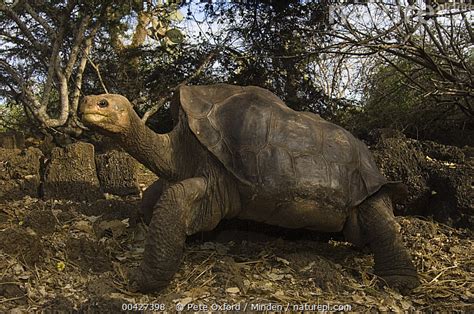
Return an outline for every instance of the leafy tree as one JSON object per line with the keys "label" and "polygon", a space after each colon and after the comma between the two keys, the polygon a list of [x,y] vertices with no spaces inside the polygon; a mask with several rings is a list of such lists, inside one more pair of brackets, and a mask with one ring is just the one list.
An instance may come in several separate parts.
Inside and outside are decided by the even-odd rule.
{"label": "leafy tree", "polygon": [[[363,113],[366,129],[389,124],[415,133],[427,125],[458,127],[472,116],[472,44],[473,34],[466,10],[427,10],[426,6],[415,4],[416,11],[397,2],[396,6],[380,3],[335,5],[327,1],[263,1],[244,4],[235,2],[198,3],[194,2],[129,1],[122,3],[111,1],[40,1],[11,0],[0,4],[0,32],[2,44],[0,51],[0,97],[14,106],[21,106],[39,127],[53,128],[74,134],[80,126],[75,114],[81,94],[111,92],[123,94],[133,101],[143,120],[169,128],[172,124],[168,108],[173,93],[180,84],[210,84],[218,82],[261,86],[272,90],[294,109],[317,112],[328,118],[350,124]],[[386,121],[383,116],[396,118]],[[416,115],[422,112],[423,120]]]}
{"label": "leafy tree", "polygon": [[[100,2],[89,1],[79,5],[73,0],[65,2],[53,1],[49,4],[42,1],[18,1],[0,4],[0,32],[3,44],[0,53],[0,81],[4,87],[0,91],[2,97],[15,100],[23,104],[26,111],[43,127],[56,127],[74,124],[75,117],[80,95],[80,88],[83,78],[83,74],[87,61],[87,57],[92,47],[93,39],[101,24],[107,5]],[[92,15],[92,8],[100,13]]]}
{"label": "leafy tree", "polygon": [[[130,83],[141,75],[138,63],[139,47],[143,46],[152,31],[146,27],[159,25],[167,31],[162,35],[153,35],[169,45],[172,40],[179,41],[179,33],[169,28],[161,22],[154,23],[162,12],[150,1],[134,1],[120,5],[113,1],[98,1],[92,0],[79,2],[74,0],[62,1],[27,1],[18,0],[0,3],[0,31],[2,46],[0,50],[0,97],[13,104],[20,104],[24,107],[26,115],[39,128],[53,128],[72,134],[80,134],[80,123],[76,116],[80,95],[88,92],[107,89],[105,81],[113,75],[103,75],[98,65],[103,55],[111,61],[107,64],[124,65],[116,69],[104,69],[119,76],[116,90],[121,89],[121,85],[139,87]],[[161,18],[164,22],[169,15],[165,15]],[[126,36],[132,34],[128,44]]]}
{"label": "leafy tree", "polygon": [[234,4],[215,7],[209,6],[207,10],[209,17],[222,25],[226,25],[223,31],[217,34],[211,34],[216,40],[216,45],[221,48],[222,53],[219,58],[221,68],[227,70],[225,74],[225,80],[232,83],[244,85],[258,85],[269,89],[277,94],[291,107],[298,110],[306,110],[320,112],[325,112],[329,104],[325,103],[325,97],[320,86],[314,83],[308,74],[314,61],[318,58],[316,52],[320,42],[325,40],[322,32],[327,26],[324,16],[327,5],[323,3],[302,3],[298,1],[282,2],[263,2],[250,6]]}
{"label": "leafy tree", "polygon": [[474,67],[472,51],[474,39],[474,35],[469,19],[473,9],[468,7],[458,6],[449,7],[449,3],[436,7],[429,4],[409,2],[413,6],[408,6],[401,1],[394,7],[378,3],[357,6],[341,7],[333,12],[333,17],[338,24],[328,34],[337,40],[333,48],[335,54],[342,54],[362,56],[376,56],[376,67],[369,73],[364,97],[365,107],[357,112],[363,111],[366,121],[365,128],[393,126],[403,129],[412,136],[434,137],[449,130],[464,129],[472,129],[472,117],[474,113]]}
{"label": "leafy tree", "polygon": [[368,134],[371,130],[379,128],[391,128],[401,130],[406,134],[415,138],[433,139],[459,145],[473,144],[469,139],[474,133],[474,126],[471,119],[455,104],[450,96],[439,96],[436,102],[425,93],[419,91],[425,89],[429,91],[433,73],[429,70],[400,58],[394,65],[396,66],[379,63],[374,73],[367,82],[362,101],[365,105],[361,107],[354,107],[341,118],[341,123],[363,136]]}

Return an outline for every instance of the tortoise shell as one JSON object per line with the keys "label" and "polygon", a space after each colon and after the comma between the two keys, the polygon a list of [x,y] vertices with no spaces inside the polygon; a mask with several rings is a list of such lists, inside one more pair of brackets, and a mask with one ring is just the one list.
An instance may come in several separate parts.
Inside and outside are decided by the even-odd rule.
{"label": "tortoise shell", "polygon": [[180,103],[187,117],[189,126],[200,142],[243,184],[266,197],[294,197],[301,194],[317,194],[324,198],[336,198],[339,204],[347,206],[356,206],[380,189],[387,181],[380,173],[367,147],[343,128],[329,122],[312,113],[295,111],[285,105],[276,95],[265,89],[253,86],[244,87],[225,84],[206,86],[184,86],[180,88]]}

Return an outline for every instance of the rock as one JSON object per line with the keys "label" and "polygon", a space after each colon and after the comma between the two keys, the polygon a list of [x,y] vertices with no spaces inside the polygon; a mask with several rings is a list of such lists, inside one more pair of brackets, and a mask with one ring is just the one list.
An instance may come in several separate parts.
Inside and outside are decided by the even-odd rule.
{"label": "rock", "polygon": [[24,228],[14,228],[7,228],[0,231],[0,241],[3,252],[12,256],[17,256],[21,261],[30,266],[32,266],[42,261],[45,256],[44,248],[38,236],[33,232],[28,232],[28,229]]}
{"label": "rock", "polygon": [[41,178],[40,173],[42,154],[40,150],[32,147],[24,150],[14,149],[8,149],[0,148],[0,201],[3,201],[23,198],[25,196],[38,197]]}
{"label": "rock", "polygon": [[227,288],[226,291],[227,293],[236,294],[240,292],[240,289],[237,287],[229,287],[231,288]]}
{"label": "rock", "polygon": [[370,131],[365,138],[369,143],[370,144],[376,144],[382,141],[383,140],[390,138],[397,138],[401,139],[405,138],[404,134],[398,130],[389,128],[379,128]]}
{"label": "rock", "polygon": [[424,154],[418,148],[415,141],[402,136],[397,138],[384,137],[372,148],[374,158],[382,173],[390,180],[397,181],[401,181],[407,185],[408,189],[408,198],[405,207],[402,212],[404,214],[421,214],[430,195],[430,188],[428,185],[429,174],[425,171],[427,162]]}
{"label": "rock", "polygon": [[18,305],[18,303],[25,304],[26,302],[27,301],[22,298],[25,294],[25,289],[19,285],[17,281],[13,278],[7,277],[3,277],[2,280],[2,284],[0,284],[0,295],[7,299],[11,299],[15,300]]}
{"label": "rock", "polygon": [[53,234],[56,229],[56,225],[57,221],[51,210],[29,210],[23,222],[24,224],[23,226],[32,228],[37,234],[41,236]]}
{"label": "rock", "polygon": [[457,147],[444,145],[430,141],[419,141],[401,136],[397,133],[396,137],[380,136],[377,144],[372,147],[374,157],[383,174],[389,179],[402,181],[408,186],[409,194],[407,203],[399,209],[401,214],[429,216],[440,222],[452,226],[474,228],[474,188],[472,179],[474,175],[474,164],[469,161],[470,157],[467,148],[462,149]]}
{"label": "rock", "polygon": [[432,191],[424,215],[432,216],[435,220],[446,223],[451,226],[462,227],[473,229],[474,225],[474,168],[468,165],[449,163],[450,164],[437,161],[432,161],[433,165],[429,169],[430,178],[428,183]]}
{"label": "rock", "polygon": [[124,152],[115,150],[110,151],[102,154],[97,154],[95,158],[97,170],[97,173],[100,183],[103,192],[122,196],[129,195],[138,195],[140,191],[138,183],[138,164],[131,156]]}
{"label": "rock", "polygon": [[23,149],[25,146],[25,139],[23,134],[18,132],[3,132],[5,133],[0,133],[0,146],[1,148],[14,149]]}
{"label": "rock", "polygon": [[457,163],[463,163],[466,158],[464,153],[462,149],[458,147],[454,146],[444,145],[431,141],[421,141],[419,143],[420,149],[425,155],[438,160],[449,161]]}
{"label": "rock", "polygon": [[88,201],[103,198],[96,171],[93,145],[81,142],[78,142],[62,148],[58,147],[53,148],[51,155],[51,159],[46,163],[45,170],[43,188],[43,194],[46,199],[56,198],[59,199],[67,199],[81,201]]}
{"label": "rock", "polygon": [[80,266],[82,269],[90,271],[97,273],[101,273],[112,270],[112,265],[109,258],[108,258],[106,249],[104,245],[95,241],[91,240],[84,236],[76,238],[68,238],[66,242],[67,254],[69,260]]}

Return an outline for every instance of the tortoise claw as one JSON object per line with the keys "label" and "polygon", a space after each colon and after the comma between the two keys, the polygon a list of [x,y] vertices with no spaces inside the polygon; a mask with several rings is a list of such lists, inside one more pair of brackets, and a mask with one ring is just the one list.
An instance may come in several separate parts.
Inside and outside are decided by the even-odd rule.
{"label": "tortoise claw", "polygon": [[156,278],[150,275],[150,272],[144,271],[142,267],[138,267],[129,271],[128,280],[128,290],[131,292],[139,292],[146,293],[157,292],[163,289],[169,282],[169,280],[156,280]]}
{"label": "tortoise claw", "polygon": [[420,285],[420,282],[417,276],[407,275],[390,275],[386,276],[383,276],[382,278],[388,286],[394,289],[399,291],[401,294],[405,295],[409,294],[412,290]]}

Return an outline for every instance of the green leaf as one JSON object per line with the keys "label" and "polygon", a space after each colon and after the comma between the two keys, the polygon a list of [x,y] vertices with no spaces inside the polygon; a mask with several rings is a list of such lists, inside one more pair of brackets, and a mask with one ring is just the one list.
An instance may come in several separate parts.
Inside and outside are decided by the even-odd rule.
{"label": "green leaf", "polygon": [[184,39],[184,35],[183,34],[180,30],[176,29],[171,29],[167,31],[166,32],[166,38],[167,36],[170,40],[171,41],[176,44],[182,43]]}

